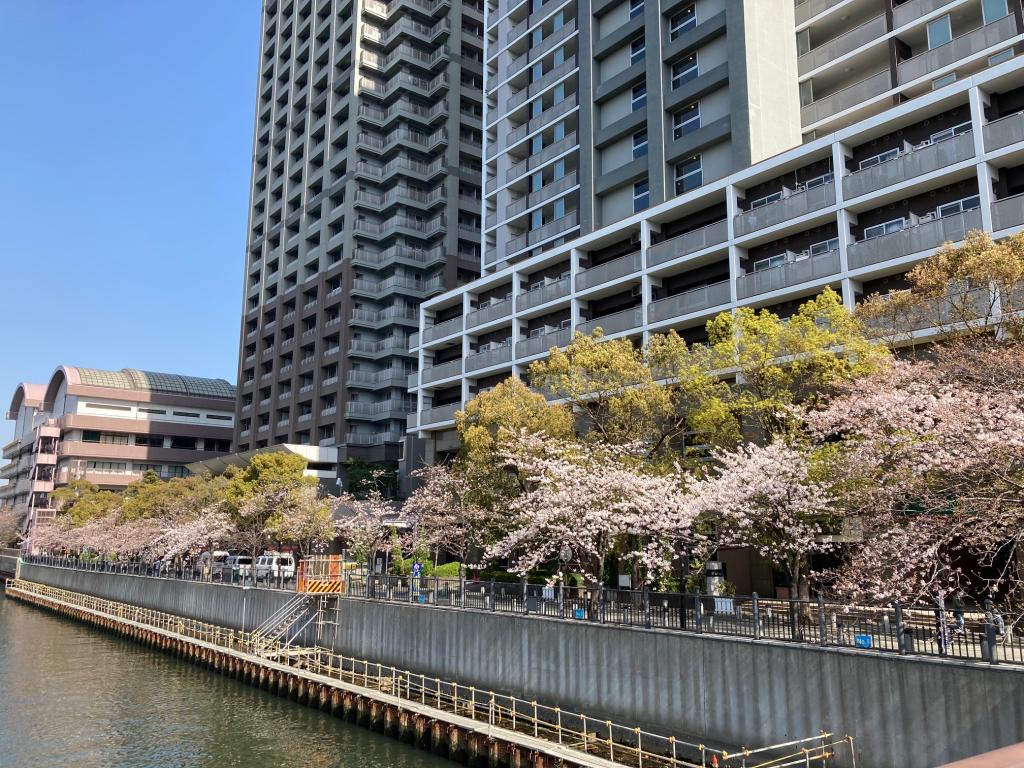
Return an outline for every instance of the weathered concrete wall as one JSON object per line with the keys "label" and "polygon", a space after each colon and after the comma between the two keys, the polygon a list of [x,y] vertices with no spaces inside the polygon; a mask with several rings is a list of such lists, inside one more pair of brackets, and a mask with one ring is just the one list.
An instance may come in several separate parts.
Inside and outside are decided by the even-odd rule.
{"label": "weathered concrete wall", "polygon": [[[710,743],[758,745],[811,735],[823,730],[855,735],[860,768],[881,768],[894,765],[925,768],[1024,740],[1024,670],[873,653],[594,625],[578,622],[345,599],[332,645],[337,651],[433,675],[637,724],[665,733],[700,735]],[[23,566],[22,578],[240,628],[243,592],[240,588]],[[249,628],[289,599],[289,594],[250,589],[246,601]]]}

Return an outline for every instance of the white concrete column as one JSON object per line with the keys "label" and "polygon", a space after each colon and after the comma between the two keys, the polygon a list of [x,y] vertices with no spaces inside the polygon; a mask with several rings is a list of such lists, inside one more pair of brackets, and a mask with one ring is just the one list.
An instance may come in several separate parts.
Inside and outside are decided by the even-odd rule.
{"label": "white concrete column", "polygon": [[573,248],[570,252],[570,280],[571,284],[570,289],[571,303],[570,305],[572,334],[574,335],[581,321],[581,309],[582,303],[576,296],[576,283],[577,277],[580,271],[580,264],[582,257],[582,251]]}
{"label": "white concrete column", "polygon": [[978,161],[976,167],[982,225],[982,229],[987,232],[993,232],[992,206],[994,202],[993,181],[999,174],[987,163],[982,160],[985,156],[985,151],[983,137],[983,128],[986,123],[985,114],[985,109],[989,104],[989,95],[977,87],[972,87],[969,92],[969,99],[975,157]]}
{"label": "white concrete column", "polygon": [[641,220],[640,238],[641,252],[641,286],[642,330],[642,342],[645,348],[649,340],[650,332],[648,328],[649,323],[648,310],[653,299],[652,281],[647,272],[647,253],[651,244],[653,227],[649,221]]}
{"label": "white concrete column", "polygon": [[738,200],[745,197],[745,190],[741,190],[734,185],[730,184],[726,188],[727,220],[727,241],[729,242],[728,255],[730,282],[730,301],[734,305],[738,302],[737,282],[742,273],[740,264],[741,258],[741,250],[733,242],[735,236],[734,229],[735,219],[739,212]]}

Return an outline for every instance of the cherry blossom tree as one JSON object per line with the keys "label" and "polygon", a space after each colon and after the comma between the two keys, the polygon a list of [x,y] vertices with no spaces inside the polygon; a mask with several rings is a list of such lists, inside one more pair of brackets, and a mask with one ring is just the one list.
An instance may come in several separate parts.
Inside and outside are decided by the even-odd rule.
{"label": "cherry blossom tree", "polygon": [[[595,588],[600,582],[605,559],[618,547],[626,559],[643,559],[650,570],[663,570],[671,564],[664,547],[647,547],[648,538],[658,527],[655,522],[660,516],[674,521],[672,535],[684,537],[689,510],[679,474],[648,474],[625,460],[623,452],[548,440],[540,436],[523,434],[504,458],[526,481],[526,490],[508,503],[512,524],[506,533],[486,550],[488,559],[509,558],[512,571],[523,575],[545,563],[555,560],[572,570],[581,573],[587,585]],[[664,525],[661,532],[667,533],[670,526]]]}
{"label": "cherry blossom tree", "polygon": [[428,547],[454,555],[463,566],[471,554],[482,549],[486,538],[490,516],[486,508],[476,502],[477,494],[475,485],[467,476],[468,468],[461,466],[457,468],[446,464],[434,464],[412,473],[422,482],[403,504],[403,513],[415,527],[417,537]]}
{"label": "cherry blossom tree", "polygon": [[376,483],[362,499],[346,492],[338,496],[334,502],[335,508],[334,516],[339,536],[346,540],[349,548],[357,558],[365,562],[371,572],[373,558],[380,551],[386,548],[397,523],[397,510],[394,504],[383,496]]}
{"label": "cherry blossom tree", "polygon": [[809,589],[807,579],[810,555],[832,548],[824,535],[836,511],[827,486],[813,477],[810,451],[795,448],[780,438],[765,446],[749,444],[732,451],[717,451],[705,475],[691,483],[688,489],[690,515],[708,523],[719,546],[749,546],[789,577],[792,596],[807,596]]}
{"label": "cherry blossom tree", "polygon": [[291,489],[282,496],[276,513],[271,519],[266,531],[275,540],[295,544],[303,557],[308,556],[316,546],[329,544],[337,535],[338,527],[332,516],[331,500],[320,496],[317,488],[312,486],[301,486]]}

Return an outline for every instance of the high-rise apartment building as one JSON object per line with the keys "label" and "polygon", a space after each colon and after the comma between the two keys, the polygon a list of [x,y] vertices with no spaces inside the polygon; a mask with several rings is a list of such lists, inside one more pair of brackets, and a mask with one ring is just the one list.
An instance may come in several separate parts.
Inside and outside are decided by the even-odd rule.
{"label": "high-rise apartment building", "polygon": [[14,438],[3,447],[3,456],[9,462],[0,469],[0,478],[8,481],[0,487],[0,508],[15,510],[22,517],[26,531],[38,521],[51,518],[57,513],[50,493],[74,479],[85,479],[104,489],[119,490],[140,479],[148,470],[164,478],[187,476],[186,464],[231,452],[235,388],[224,380],[126,369],[111,371],[60,365],[46,384],[23,383],[16,388],[6,417],[14,422]]}
{"label": "high-rise apartment building", "polygon": [[420,332],[412,338],[420,367],[410,384],[419,406],[407,425],[417,440],[409,466],[457,446],[452,417],[471,397],[510,375],[524,375],[530,362],[569,342],[574,331],[643,340],[672,328],[693,342],[704,340],[706,320],[742,305],[770,308],[782,317],[829,285],[851,306],[864,295],[902,289],[908,269],[946,242],[958,242],[973,228],[1000,236],[1024,229],[1024,168],[1024,21],[1019,0],[716,0],[657,2],[653,0],[553,1],[534,6],[490,0],[487,42],[485,232],[482,278],[422,304]]}
{"label": "high-rise apartment building", "polygon": [[406,392],[407,377],[415,367],[408,336],[418,326],[418,302],[479,275],[481,214],[483,4],[438,0],[266,0],[263,15],[242,326],[235,440],[240,453],[285,443],[324,447],[320,463],[359,458],[370,461],[397,460],[407,413],[414,407]]}

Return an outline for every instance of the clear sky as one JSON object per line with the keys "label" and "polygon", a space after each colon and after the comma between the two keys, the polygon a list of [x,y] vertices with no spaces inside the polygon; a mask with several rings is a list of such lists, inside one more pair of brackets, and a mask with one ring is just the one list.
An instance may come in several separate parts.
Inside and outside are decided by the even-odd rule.
{"label": "clear sky", "polygon": [[[0,347],[0,406],[5,411],[18,381],[45,382],[58,363],[115,369],[129,367],[225,378],[235,382],[259,41],[260,0],[0,0],[0,224],[0,297],[4,332]],[[12,432],[11,422],[2,422],[0,436],[5,443]]]}

